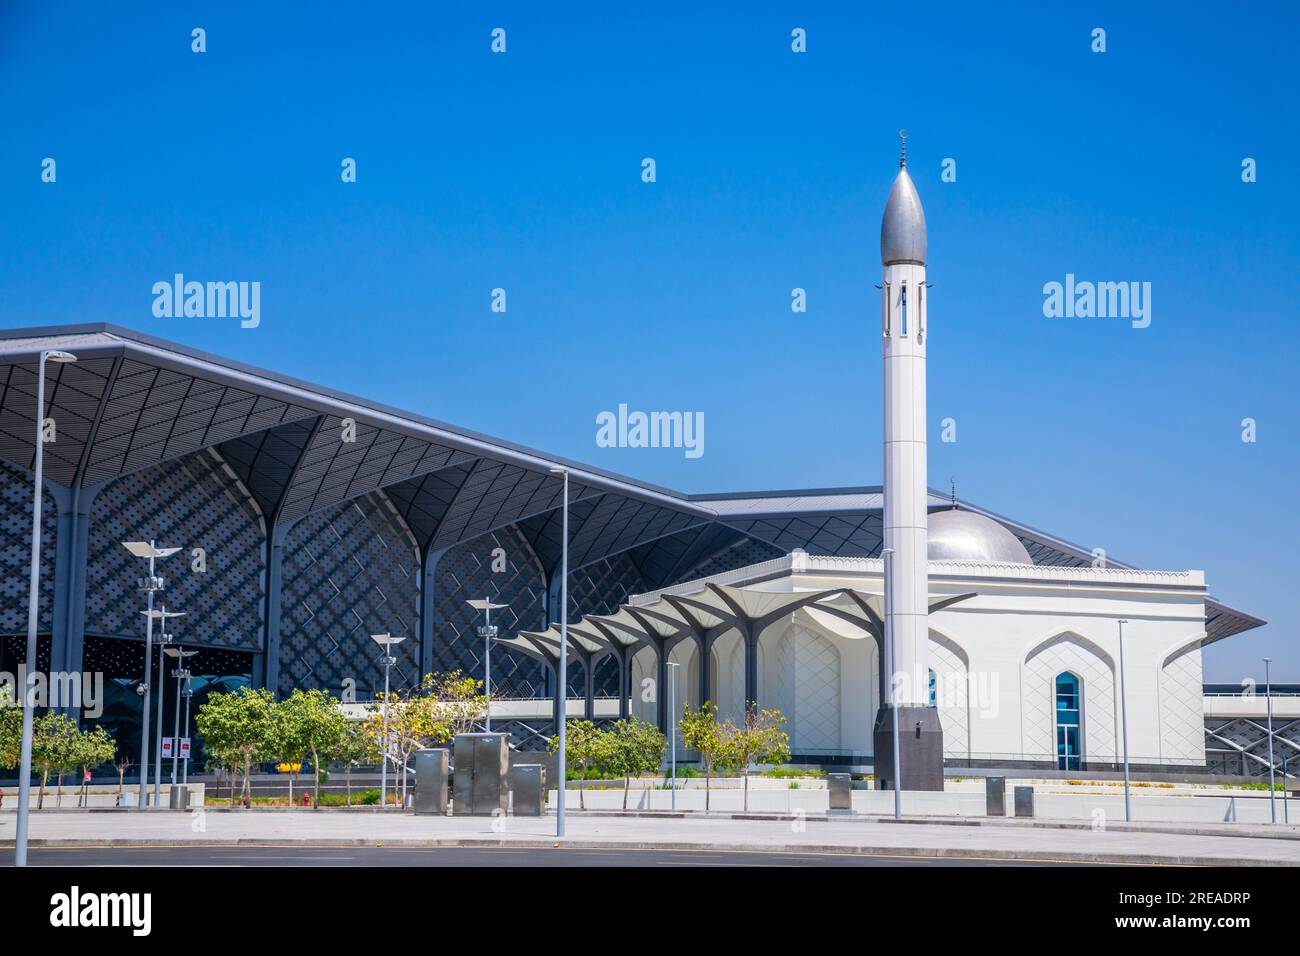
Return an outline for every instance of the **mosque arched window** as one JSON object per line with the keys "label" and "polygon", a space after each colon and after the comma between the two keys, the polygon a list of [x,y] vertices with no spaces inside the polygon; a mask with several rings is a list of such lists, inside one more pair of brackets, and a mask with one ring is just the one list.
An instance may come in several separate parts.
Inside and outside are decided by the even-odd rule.
{"label": "mosque arched window", "polygon": [[1056,748],[1058,769],[1067,770],[1081,769],[1081,702],[1080,683],[1077,675],[1064,671],[1054,679],[1055,718],[1056,726]]}

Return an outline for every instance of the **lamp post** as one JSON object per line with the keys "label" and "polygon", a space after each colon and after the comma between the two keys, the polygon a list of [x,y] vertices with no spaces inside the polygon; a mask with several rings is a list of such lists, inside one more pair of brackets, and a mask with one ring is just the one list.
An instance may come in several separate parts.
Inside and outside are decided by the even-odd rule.
{"label": "lamp post", "polygon": [[498,627],[491,625],[490,617],[492,610],[504,609],[507,605],[494,603],[488,598],[480,600],[470,600],[466,602],[472,607],[484,611],[484,624],[477,628],[477,634],[484,640],[484,688],[487,701],[487,708],[485,722],[485,728],[487,732],[491,732],[491,685],[490,654],[491,642],[497,637]]}
{"label": "lamp post", "polygon": [[[186,651],[179,647],[165,647],[164,651],[167,655],[176,659],[177,666],[173,670],[172,674],[176,679],[176,699],[174,711],[174,722],[171,776],[170,781],[173,788],[177,783],[177,775],[180,744],[180,718],[182,693],[181,682],[183,678],[189,680],[189,670],[184,668],[185,659],[195,655],[199,651]],[[186,725],[188,729],[188,710]]]}
{"label": "lamp post", "polygon": [[61,364],[75,362],[76,358],[71,353],[55,350],[42,350],[39,355],[37,381],[36,436],[34,455],[34,495],[26,652],[20,756],[19,791],[15,839],[15,866],[26,866],[27,854],[34,711],[35,674],[37,667],[39,608],[40,542],[42,510],[43,454],[45,407],[44,391],[46,361]]}
{"label": "lamp post", "polygon": [[896,684],[894,634],[892,609],[888,605],[892,582],[892,561],[895,551],[890,548],[883,548],[882,553],[884,578],[885,624],[886,636],[887,672],[889,676],[889,695],[891,715],[894,810],[895,819],[901,819],[901,778],[898,709],[896,698]]}
{"label": "lamp post", "polygon": [[557,696],[558,700],[557,808],[557,837],[565,836],[566,746],[567,699],[567,610],[569,473],[567,468],[557,466],[550,468],[550,473],[562,476],[563,482],[560,617],[560,644],[558,658]]}
{"label": "lamp post", "polygon": [[1289,825],[1289,809],[1288,796],[1289,792],[1287,788],[1288,771],[1287,769],[1288,755],[1285,748],[1282,753],[1283,798],[1284,822]]}
{"label": "lamp post", "polygon": [[163,604],[159,613],[163,623],[163,631],[159,639],[158,669],[159,685],[156,720],[156,734],[154,758],[154,786],[153,801],[155,806],[161,806],[161,796],[160,792],[162,772],[161,766],[165,693],[165,668],[164,653],[174,637],[167,629],[167,619],[182,616],[184,612],[168,612]]}
{"label": "lamp post", "polygon": [[[184,730],[184,737],[189,737],[191,699],[192,699],[191,673],[187,667],[184,671],[185,677],[185,688],[183,694],[185,702]],[[182,786],[186,786],[188,779],[188,765],[191,757],[188,749],[182,767]]]}
{"label": "lamp post", "polygon": [[1270,670],[1271,658],[1265,656],[1264,660],[1266,671],[1266,693],[1268,744],[1270,813],[1272,823],[1276,824],[1275,776],[1273,739],[1273,722],[1271,698],[1271,691]]}
{"label": "lamp post", "polygon": [[1126,706],[1126,691],[1124,653],[1124,625],[1129,622],[1125,619],[1119,619],[1118,623],[1119,637],[1119,658],[1122,729],[1123,759],[1125,810],[1125,820],[1131,822],[1130,778],[1127,729]]}
{"label": "lamp post", "polygon": [[155,575],[155,559],[169,556],[179,552],[180,548],[157,548],[155,542],[132,541],[122,543],[131,554],[149,560],[148,576],[138,580],[138,589],[146,593],[146,624],[145,669],[143,681],[138,690],[142,698],[142,715],[140,773],[138,807],[144,810],[148,805],[149,725],[149,713],[153,634],[153,621],[158,615],[153,606],[155,593],[164,589],[165,580]]}
{"label": "lamp post", "polygon": [[393,646],[404,641],[405,637],[394,637],[387,633],[370,636],[382,648],[383,652],[379,662],[384,665],[384,694],[382,706],[383,732],[383,744],[381,758],[381,797],[380,804],[381,810],[386,808],[387,774],[387,764],[390,754],[390,746],[388,728],[388,710],[391,667],[396,663],[396,658],[392,656],[391,650]]}
{"label": "lamp post", "polygon": [[672,715],[670,756],[671,776],[671,809],[676,810],[676,747],[677,727],[676,696],[676,674],[680,663],[669,661],[668,663],[670,682],[670,704],[673,708]]}

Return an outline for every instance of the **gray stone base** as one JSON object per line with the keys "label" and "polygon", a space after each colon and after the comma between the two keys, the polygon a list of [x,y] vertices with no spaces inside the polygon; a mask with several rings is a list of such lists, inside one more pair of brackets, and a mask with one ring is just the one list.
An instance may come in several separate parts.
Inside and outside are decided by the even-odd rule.
{"label": "gray stone base", "polygon": [[[937,708],[920,706],[902,706],[898,709],[899,745],[902,790],[940,791],[944,789],[943,736]],[[875,781],[878,789],[892,789],[894,785],[892,716],[890,707],[886,705],[879,708],[873,732]]]}

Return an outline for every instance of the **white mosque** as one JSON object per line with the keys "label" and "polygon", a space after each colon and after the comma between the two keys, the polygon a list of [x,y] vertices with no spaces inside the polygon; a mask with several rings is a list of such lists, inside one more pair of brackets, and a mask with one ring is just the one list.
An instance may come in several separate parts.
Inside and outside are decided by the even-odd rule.
{"label": "white mosque", "polygon": [[[1048,767],[1064,770],[1114,768],[1122,758],[1124,722],[1130,759],[1136,766],[1189,767],[1205,765],[1201,651],[1212,614],[1203,572],[1035,564],[1020,538],[987,514],[950,507],[927,488],[925,355],[929,337],[925,218],[903,156],[882,220],[881,334],[884,369],[884,499],[860,504],[883,509],[883,557],[825,557],[799,550],[772,560],[635,597],[613,614],[589,616],[568,628],[575,653],[613,653],[627,662],[626,707],[646,720],[664,722],[663,700],[641,688],[668,686],[670,664],[677,664],[679,700],[713,700],[722,714],[739,719],[749,701],[784,712],[796,758],[872,763],[882,783],[892,778],[892,706],[897,707],[903,787],[941,790],[943,765]],[[517,637],[521,645],[557,647],[558,630]]]}

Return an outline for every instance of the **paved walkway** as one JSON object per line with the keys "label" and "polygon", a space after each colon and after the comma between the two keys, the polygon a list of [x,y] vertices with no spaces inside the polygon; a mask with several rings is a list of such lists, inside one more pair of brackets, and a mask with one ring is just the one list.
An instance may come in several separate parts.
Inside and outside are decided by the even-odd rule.
{"label": "paved walkway", "polygon": [[[1165,828],[1112,826],[1102,832],[1037,820],[1035,827],[1013,820],[903,822],[874,818],[769,817],[764,819],[653,814],[620,816],[569,814],[566,838],[554,838],[555,818],[469,818],[415,816],[399,812],[274,810],[177,812],[153,811],[78,811],[32,814],[32,845],[102,845],[251,844],[311,846],[493,846],[563,845],[567,847],[692,848],[800,852],[847,852],[922,856],[1149,864],[1222,865],[1300,865],[1300,828],[1243,825],[1178,832]],[[14,814],[0,814],[0,842],[13,841]]]}

